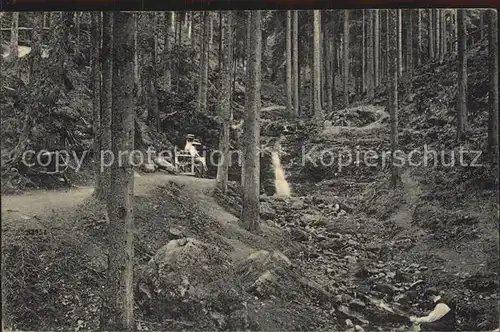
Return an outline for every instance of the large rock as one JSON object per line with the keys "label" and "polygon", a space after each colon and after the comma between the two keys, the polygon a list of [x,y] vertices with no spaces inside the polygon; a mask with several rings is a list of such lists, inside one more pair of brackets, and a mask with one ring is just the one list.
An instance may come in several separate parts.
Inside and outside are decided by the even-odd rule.
{"label": "large rock", "polygon": [[147,265],[145,279],[153,285],[153,292],[168,298],[182,298],[190,296],[198,298],[202,298],[211,291],[204,287],[212,282],[221,278],[228,270],[230,266],[230,259],[217,247],[197,240],[192,238],[182,238],[170,241],[168,244],[159,249]]}

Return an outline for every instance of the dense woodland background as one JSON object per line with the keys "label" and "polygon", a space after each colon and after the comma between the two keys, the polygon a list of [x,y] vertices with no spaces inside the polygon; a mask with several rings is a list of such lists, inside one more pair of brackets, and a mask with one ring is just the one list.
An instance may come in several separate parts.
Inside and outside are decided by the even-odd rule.
{"label": "dense woodland background", "polygon": [[[1,42],[2,193],[6,195],[33,189],[53,189],[63,186],[57,177],[43,176],[20,163],[24,150],[66,150],[91,153],[81,172],[68,174],[72,183],[95,186],[95,196],[77,209],[77,222],[71,231],[49,226],[31,233],[7,226],[8,235],[2,237],[2,276],[7,326],[23,329],[288,329],[342,329],[347,317],[368,329],[396,329],[408,323],[401,315],[382,313],[371,307],[373,295],[405,310],[420,310],[414,288],[424,282],[444,289],[461,301],[459,312],[461,330],[487,330],[498,326],[497,290],[498,256],[498,198],[498,26],[496,9],[361,9],[349,10],[98,13],[94,12],[1,13]],[[113,167],[99,173],[98,152],[154,148],[159,151],[182,145],[187,133],[200,137],[208,150],[242,149],[243,168],[225,162],[207,172],[216,182],[170,182],[149,199],[132,197],[134,169]],[[351,167],[340,173],[329,167],[300,163],[301,146],[310,146],[408,150],[425,146],[451,151],[464,147],[483,152],[483,167],[415,169]],[[180,248],[193,248],[177,276],[151,273],[151,257],[159,258],[167,240]],[[236,215],[238,230],[220,230],[203,208],[187,208],[197,204],[196,191],[216,190],[204,198]],[[294,197],[276,199],[272,156],[254,157],[260,145],[274,151],[279,140],[282,163]],[[258,267],[228,261],[242,248],[220,245],[220,238],[235,236],[260,253]],[[171,230],[182,220],[182,234],[194,238],[191,247],[176,242],[184,237]],[[193,269],[202,265],[209,268],[199,280]],[[197,280],[188,288],[182,273],[186,272]],[[263,256],[281,250],[299,267],[278,255]],[[188,296],[172,288],[197,289]],[[203,253],[209,256],[203,264],[195,259]],[[222,292],[216,280],[226,277]],[[355,283],[360,274],[369,285]],[[446,258],[458,265],[444,267]],[[268,231],[271,226],[287,236]],[[340,132],[328,134],[333,126]],[[361,129],[373,123],[381,126]]]}

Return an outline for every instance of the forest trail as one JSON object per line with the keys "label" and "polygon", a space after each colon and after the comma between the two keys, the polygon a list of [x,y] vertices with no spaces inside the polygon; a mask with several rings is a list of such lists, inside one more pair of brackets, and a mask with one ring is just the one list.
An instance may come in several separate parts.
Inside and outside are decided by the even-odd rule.
{"label": "forest trail", "polygon": [[[77,187],[64,190],[38,190],[24,193],[23,195],[2,195],[1,199],[2,223],[2,228],[20,229],[44,227],[37,221],[58,214],[70,214],[74,211],[92,195],[94,187]],[[174,182],[203,191],[213,187],[213,180],[193,178],[186,176],[180,176],[170,175],[163,173],[155,173],[153,174],[142,175],[139,177],[134,177],[134,190],[135,196],[144,196],[157,187],[170,182]],[[69,218],[55,218],[51,219],[51,226],[56,227],[64,227],[63,221],[69,220]]]}

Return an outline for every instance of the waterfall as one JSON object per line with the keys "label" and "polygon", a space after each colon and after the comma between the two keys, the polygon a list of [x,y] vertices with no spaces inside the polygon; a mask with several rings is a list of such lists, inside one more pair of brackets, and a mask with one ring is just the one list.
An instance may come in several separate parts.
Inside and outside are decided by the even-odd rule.
{"label": "waterfall", "polygon": [[275,177],[275,183],[276,195],[280,197],[290,197],[291,193],[290,186],[286,180],[284,170],[282,169],[278,152],[273,151],[271,155],[272,159],[272,164],[274,169]]}

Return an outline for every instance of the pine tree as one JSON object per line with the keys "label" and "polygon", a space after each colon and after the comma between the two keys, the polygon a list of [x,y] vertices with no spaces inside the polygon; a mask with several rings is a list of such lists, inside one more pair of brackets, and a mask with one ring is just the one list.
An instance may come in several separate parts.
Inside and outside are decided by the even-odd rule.
{"label": "pine tree", "polygon": [[349,107],[349,12],[346,8],[344,11],[344,17],[343,40],[343,99],[345,107]]}
{"label": "pine tree", "polygon": [[109,210],[108,242],[109,247],[107,286],[105,290],[105,303],[102,316],[101,328],[108,330],[135,330],[134,317],[134,304],[133,269],[134,265],[133,224],[133,170],[126,152],[130,153],[133,149],[134,141],[133,71],[133,57],[134,51],[133,38],[135,17],[130,13],[117,11],[113,15],[113,31],[112,108],[112,129],[113,155],[118,156],[123,156],[122,160],[114,160],[111,171],[111,192]]}
{"label": "pine tree", "polygon": [[488,145],[489,153],[498,164],[499,134],[498,130],[499,124],[499,96],[498,77],[499,73],[498,66],[498,26],[497,9],[490,9],[487,11],[488,17],[488,33],[489,69],[489,79],[490,83],[489,98],[489,116]]}
{"label": "pine tree", "polygon": [[287,112],[290,116],[293,114],[292,95],[292,30],[292,18],[291,12],[289,9],[286,13],[286,73],[286,82]]}
{"label": "pine tree", "polygon": [[397,186],[399,182],[399,173],[398,169],[394,164],[394,154],[398,149],[398,78],[399,74],[398,58],[398,38],[399,31],[398,27],[399,23],[398,17],[400,14],[400,10],[391,9],[389,13],[389,40],[390,38],[389,47],[389,103],[388,108],[390,113],[391,135],[390,139],[391,143],[392,160],[391,167],[391,182],[393,187]]}
{"label": "pine tree", "polygon": [[466,9],[459,9],[458,12],[458,83],[457,106],[457,135],[459,140],[465,138],[467,126],[467,67],[466,44],[465,10]]}
{"label": "pine tree", "polygon": [[248,53],[249,51],[248,66],[247,85],[246,90],[248,95],[246,103],[246,114],[244,130],[247,132],[244,135],[246,142],[244,154],[244,170],[245,174],[243,178],[243,204],[241,220],[242,226],[249,231],[258,231],[260,228],[260,152],[259,154],[260,140],[261,76],[261,63],[262,43],[261,20],[261,13],[258,9],[250,12],[249,18],[251,26]]}
{"label": "pine tree", "polygon": [[230,144],[230,132],[231,110],[231,91],[232,79],[233,55],[232,18],[233,14],[230,10],[224,13],[224,55],[222,73],[222,84],[219,99],[219,115],[221,119],[221,130],[219,146],[219,150],[221,153],[222,163],[220,163],[217,172],[216,187],[223,192],[227,190]]}
{"label": "pine tree", "polygon": [[314,10],[313,13],[314,20],[313,25],[314,30],[313,35],[313,42],[314,46],[313,51],[313,104],[314,116],[316,120],[323,120],[324,116],[321,103],[321,43],[320,39],[321,19],[321,14],[320,10]]}
{"label": "pine tree", "polygon": [[14,58],[17,58],[19,53],[18,51],[19,35],[18,24],[19,26],[19,12],[13,12],[12,15],[11,29],[10,48],[10,56]]}
{"label": "pine tree", "polygon": [[299,50],[298,45],[298,28],[299,30],[298,22],[298,18],[299,12],[295,10],[293,13],[293,34],[292,38],[293,50],[293,72],[292,70],[293,76],[293,106],[294,116],[297,117],[300,111],[299,108],[299,78],[300,74],[299,70],[298,51]]}
{"label": "pine tree", "polygon": [[[112,88],[112,63],[113,41],[113,13],[109,12],[103,12],[102,57],[101,56],[102,65],[102,77],[100,110],[101,126],[101,157],[105,165],[111,165],[110,154],[108,153],[112,150],[111,133],[112,103],[112,98],[111,94]],[[97,197],[102,200],[110,198],[111,172],[110,167],[103,167],[100,171],[100,185]]]}

